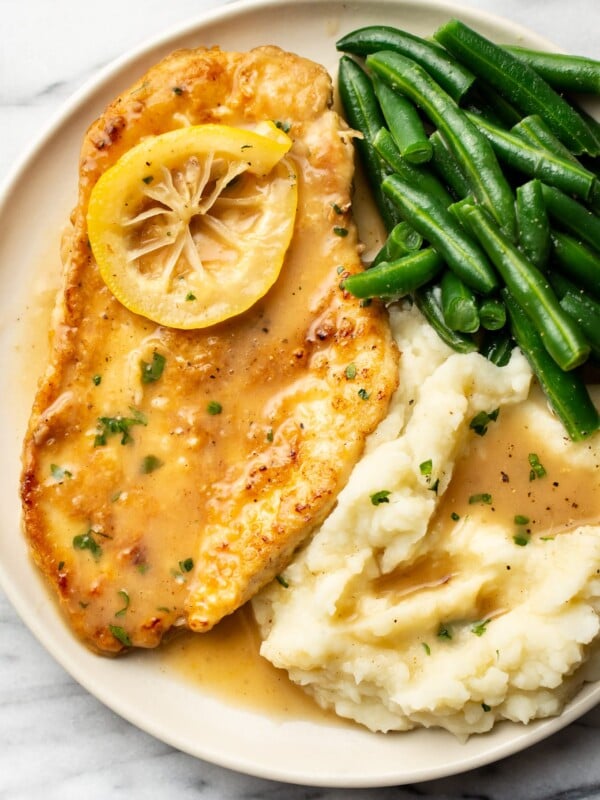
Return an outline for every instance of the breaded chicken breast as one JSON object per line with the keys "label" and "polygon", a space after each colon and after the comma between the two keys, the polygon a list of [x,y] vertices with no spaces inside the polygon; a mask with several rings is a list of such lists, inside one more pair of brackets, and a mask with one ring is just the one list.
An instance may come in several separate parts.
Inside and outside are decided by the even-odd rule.
{"label": "breaded chicken breast", "polygon": [[[323,67],[269,45],[244,54],[205,49],[174,52],[113,102],[87,132],[81,152],[79,193],[64,268],[64,282],[55,313],[50,364],[39,386],[24,446],[22,484],[25,532],[35,560],[54,588],[75,631],[100,652],[117,652],[128,646],[154,647],[173,625],[206,632],[282,571],[296,549],[331,510],[337,494],[362,451],[364,439],[385,414],[397,379],[397,358],[384,311],[376,304],[366,306],[340,290],[340,276],[360,269],[357,235],[350,211],[353,164],[351,133],[331,107],[332,83]],[[294,143],[289,155],[298,174],[298,207],[293,236],[279,278],[267,294],[244,313],[202,330],[178,330],[160,326],[124,308],[100,277],[88,240],[86,217],[90,193],[99,177],[141,138],[190,124],[215,122],[244,127],[272,119],[284,125]]]}

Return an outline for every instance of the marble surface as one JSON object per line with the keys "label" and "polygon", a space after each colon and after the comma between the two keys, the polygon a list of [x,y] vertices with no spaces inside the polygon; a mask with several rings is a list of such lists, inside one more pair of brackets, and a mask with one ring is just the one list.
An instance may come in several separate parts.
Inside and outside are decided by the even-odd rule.
{"label": "marble surface", "polygon": [[[283,797],[292,800],[390,799],[429,798],[492,798],[496,800],[589,800],[600,797],[600,708],[595,709],[563,731],[524,752],[470,773],[415,785],[377,790],[319,789],[279,784],[231,772],[182,754],[123,721],[80,687],[39,645],[0,590],[0,796],[1,800],[134,798],[260,798]],[[107,63],[146,40],[222,4],[222,0],[104,0],[100,5],[84,0],[0,0],[0,179],[4,178],[15,162],[59,110],[67,98]],[[502,15],[536,30],[566,49],[600,57],[600,1],[594,0],[467,0],[463,4]]]}

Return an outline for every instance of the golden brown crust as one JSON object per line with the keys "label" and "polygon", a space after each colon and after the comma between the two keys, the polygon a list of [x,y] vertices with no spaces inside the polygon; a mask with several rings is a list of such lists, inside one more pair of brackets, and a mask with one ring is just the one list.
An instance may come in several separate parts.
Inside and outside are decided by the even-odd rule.
{"label": "golden brown crust", "polygon": [[[362,449],[364,439],[385,413],[396,379],[396,355],[384,313],[374,305],[366,309],[339,289],[340,270],[359,270],[356,231],[349,212],[352,175],[352,147],[344,125],[331,109],[331,82],[322,67],[271,46],[243,54],[203,49],[173,53],[117,99],[89,129],[81,151],[79,201],[72,217],[73,227],[50,364],[36,398],[23,453],[22,495],[26,533],[35,559],[54,586],[76,631],[102,652],[117,652],[127,643],[151,648],[173,624],[205,631],[245,601],[285,566],[296,547],[327,514]],[[235,125],[277,119],[291,124],[292,157],[298,170],[300,206],[293,239],[281,276],[271,291],[245,314],[201,332],[164,329],[124,309],[103,283],[89,248],[85,220],[90,191],[101,174],[142,137],[183,125],[214,121]],[[133,416],[130,443],[111,435],[103,446],[93,446],[101,417]],[[155,350],[167,357],[161,381],[141,386],[139,360],[150,361]],[[154,474],[140,474],[139,463],[148,454],[159,456],[163,464]],[[221,401],[224,412],[213,417],[205,411],[212,398]],[[352,363],[357,377],[349,379],[345,368]],[[344,227],[348,236],[335,235],[335,227]]]}

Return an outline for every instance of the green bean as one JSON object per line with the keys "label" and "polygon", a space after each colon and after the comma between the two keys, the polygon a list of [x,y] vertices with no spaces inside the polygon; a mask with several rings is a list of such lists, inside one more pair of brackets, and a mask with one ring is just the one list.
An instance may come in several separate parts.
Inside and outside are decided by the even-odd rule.
{"label": "green bean", "polygon": [[405,221],[401,221],[391,230],[385,242],[374,258],[369,268],[372,268],[385,261],[393,261],[403,256],[419,250],[422,246],[423,242],[423,237],[419,234]]}
{"label": "green bean", "polygon": [[483,251],[467,236],[446,207],[435,198],[396,175],[391,175],[384,179],[382,186],[384,193],[390,197],[406,221],[426,239],[444,259],[449,267],[470,287],[483,294],[488,294],[498,286],[498,279]]}
{"label": "green bean", "polygon": [[363,272],[351,275],[342,282],[342,287],[355,296],[362,299],[375,297],[390,298],[400,298],[410,293],[432,280],[440,271],[444,265],[442,258],[431,248],[427,248],[402,257],[394,261],[380,263],[379,265]]}
{"label": "green bean", "polygon": [[375,78],[373,84],[385,121],[402,157],[412,164],[420,164],[431,160],[432,147],[426,134],[423,124],[415,106],[406,98],[396,92],[379,79]]}
{"label": "green bean", "polygon": [[511,335],[505,330],[497,330],[499,331],[486,332],[480,347],[480,353],[497,366],[501,367],[506,366],[509,362],[515,343]]}
{"label": "green bean", "polygon": [[600,357],[600,304],[596,302],[591,298],[585,295],[580,291],[570,289],[560,298],[560,304],[564,311],[572,317],[581,328],[590,345],[592,353],[596,358]]}
{"label": "green bean", "polygon": [[449,328],[445,321],[439,299],[440,290],[438,286],[430,284],[415,291],[413,297],[415,304],[429,324],[436,332],[441,339],[455,351],[464,354],[476,351],[477,345],[471,336],[462,334]]}
{"label": "green bean", "polygon": [[439,130],[449,148],[461,167],[477,201],[486,207],[512,239],[516,234],[516,227],[513,194],[501,170],[490,144],[479,130],[456,104],[419,65],[396,53],[382,52],[367,56],[367,64],[370,69],[416,103]]}
{"label": "green bean", "polygon": [[437,198],[439,202],[446,206],[452,203],[453,199],[446,189],[436,176],[423,165],[412,165],[402,158],[390,133],[386,128],[381,128],[376,135],[373,143],[376,151],[386,163],[390,166],[394,173],[399,175],[402,179],[415,185],[432,196]]}
{"label": "green bean", "polygon": [[510,52],[495,44],[460,21],[454,18],[435,31],[434,38],[477,75],[492,85],[496,90],[525,115],[539,113],[562,142],[575,154],[586,152],[591,155],[600,155],[600,140],[580,115],[533,69]]}
{"label": "green bean", "polygon": [[335,44],[338,50],[364,56],[383,50],[395,51],[419,63],[446,91],[457,103],[468,92],[475,79],[471,72],[460,64],[439,45],[404,31],[388,26],[368,26],[348,33]]}
{"label": "green bean", "polygon": [[535,114],[524,117],[516,124],[512,127],[511,132],[517,135],[532,145],[560,156],[575,163],[579,164],[578,160],[571,152],[552,132],[540,115]]}
{"label": "green bean", "polygon": [[541,184],[539,180],[535,179],[517,187],[516,194],[517,223],[519,232],[518,245],[525,255],[539,270],[544,270],[547,264],[551,247],[550,225],[543,197]]}
{"label": "green bean", "polygon": [[388,171],[374,149],[372,142],[378,130],[385,124],[370,79],[361,67],[348,57],[341,57],[339,68],[339,91],[346,118],[350,126],[361,133],[364,138],[354,140],[377,206],[387,231],[400,221],[396,210],[381,190],[381,183]]}
{"label": "green bean", "polygon": [[451,152],[447,148],[440,133],[436,130],[430,135],[429,140],[432,146],[432,165],[457,200],[466,197],[470,192],[470,187],[458,163]]}
{"label": "green bean", "polygon": [[499,158],[510,166],[531,177],[537,177],[567,193],[576,195],[587,201],[592,195],[597,179],[593,173],[568,159],[530,144],[519,136],[492,125],[478,116],[468,112],[469,117],[487,137]]}
{"label": "green bean", "polygon": [[513,335],[522,352],[529,362],[551,406],[563,424],[572,441],[580,441],[597,431],[600,423],[598,412],[591,399],[586,386],[578,372],[566,372],[560,369],[554,360],[548,355],[540,335],[531,324],[530,318],[511,295],[508,290],[504,289],[503,296],[509,315]]}
{"label": "green bean", "polygon": [[489,331],[497,331],[503,328],[506,323],[506,310],[504,304],[500,298],[493,297],[482,299],[479,308],[479,316],[482,327]]}
{"label": "green bean", "polygon": [[542,192],[549,215],[560,227],[580,239],[600,254],[600,218],[577,201],[562,192],[558,188],[542,183]]}
{"label": "green bean", "polygon": [[563,271],[577,283],[600,299],[600,255],[573,237],[568,234],[557,231],[553,231],[551,236],[553,253],[554,258]]}
{"label": "green bean", "polygon": [[600,61],[582,56],[544,52],[521,47],[504,45],[504,47],[517,58],[532,67],[547,83],[560,92],[578,92],[600,94]]}
{"label": "green bean", "polygon": [[476,238],[496,267],[511,293],[540,332],[544,345],[549,353],[563,370],[570,370],[584,363],[588,356],[590,349],[580,329],[562,309],[556,296],[551,289],[544,275],[522,255],[515,245],[508,239],[484,210],[475,206],[465,206],[460,211],[463,222]]}
{"label": "green bean", "polygon": [[465,333],[474,333],[479,329],[480,323],[477,303],[474,293],[458,277],[453,271],[447,270],[441,278],[441,301],[444,318],[447,325],[453,330]]}

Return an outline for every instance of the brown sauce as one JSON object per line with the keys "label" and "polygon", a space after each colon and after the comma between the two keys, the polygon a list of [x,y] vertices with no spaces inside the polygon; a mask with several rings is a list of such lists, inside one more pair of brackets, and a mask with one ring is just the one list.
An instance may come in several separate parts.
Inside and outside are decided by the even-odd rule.
{"label": "brown sauce", "polygon": [[164,644],[158,651],[151,653],[149,657],[159,659],[161,670],[183,677],[192,686],[197,687],[239,707],[266,713],[275,718],[308,720],[340,725],[345,723],[332,713],[321,709],[314,700],[298,686],[291,682],[285,670],[277,669],[259,654],[260,636],[248,603],[207,633],[195,634],[183,632]]}

